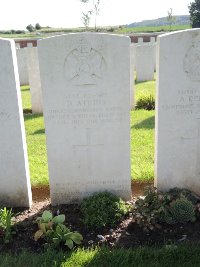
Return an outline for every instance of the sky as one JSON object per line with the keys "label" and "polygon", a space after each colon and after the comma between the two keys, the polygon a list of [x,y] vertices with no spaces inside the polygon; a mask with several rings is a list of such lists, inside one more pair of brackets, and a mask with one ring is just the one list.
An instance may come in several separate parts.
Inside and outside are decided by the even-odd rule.
{"label": "sky", "polygon": [[[81,20],[82,13],[90,9],[90,4],[85,5],[79,0],[31,0],[33,1],[25,0],[0,0],[1,4],[0,26],[0,30],[17,29],[26,29],[26,26],[30,24],[34,25],[38,22],[41,26],[60,27],[66,28],[77,27],[83,27],[83,24]],[[154,19],[167,16],[167,12],[171,7],[173,11],[173,15],[185,15],[189,14],[188,9],[188,4],[194,0],[100,0],[100,13],[97,19],[97,26],[109,26],[131,24],[129,23],[150,19]],[[90,26],[94,26],[94,21],[91,20]]]}

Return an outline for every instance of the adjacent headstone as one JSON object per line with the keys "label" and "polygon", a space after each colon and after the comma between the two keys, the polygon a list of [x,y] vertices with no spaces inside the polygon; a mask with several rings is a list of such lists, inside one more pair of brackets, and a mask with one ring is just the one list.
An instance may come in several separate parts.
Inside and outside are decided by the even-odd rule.
{"label": "adjacent headstone", "polygon": [[160,190],[167,190],[174,187],[187,188],[200,195],[200,29],[194,29],[163,35],[158,38],[158,74],[157,97],[158,101],[157,105],[156,120],[156,186]]}
{"label": "adjacent headstone", "polygon": [[130,124],[129,120],[130,100],[130,41],[129,37],[104,34],[83,33],[79,34],[69,34],[45,39],[38,41],[38,48],[43,94],[44,117],[46,127],[50,188],[52,205],[63,203],[77,202],[95,192],[110,191],[125,199],[130,199],[131,194],[130,173]]}
{"label": "adjacent headstone", "polygon": [[17,49],[17,55],[18,69],[19,73],[20,85],[27,85],[29,84],[28,71],[27,61],[26,52],[26,48],[20,48],[22,49]]}
{"label": "adjacent headstone", "polygon": [[144,44],[142,45],[137,45],[136,48],[136,65],[137,81],[139,82],[153,80],[154,78],[154,55],[155,57],[154,50],[154,45],[150,44]]}
{"label": "adjacent headstone", "polygon": [[134,91],[135,84],[134,77],[135,61],[135,52],[134,54],[135,49],[135,45],[133,44],[131,44],[130,47],[130,109],[134,109],[135,107],[135,97],[134,92],[135,90]]}
{"label": "adjacent headstone", "polygon": [[143,37],[138,37],[138,44],[143,44]]}
{"label": "adjacent headstone", "polygon": [[33,44],[31,43],[27,43],[27,47],[33,47]]}
{"label": "adjacent headstone", "polygon": [[20,49],[20,43],[15,43],[15,45],[16,49]]}
{"label": "adjacent headstone", "polygon": [[41,113],[43,112],[42,97],[42,93],[40,76],[39,63],[38,58],[38,54],[37,47],[26,48],[27,56],[27,62],[29,78],[30,90],[31,95],[32,113]]}
{"label": "adjacent headstone", "polygon": [[15,44],[13,40],[4,39],[0,39],[0,129],[1,127],[0,136],[0,179],[1,183],[0,190],[0,206],[15,207],[29,207],[31,204],[31,191],[29,174],[27,152],[25,137],[24,123],[23,116],[18,74],[16,54]]}
{"label": "adjacent headstone", "polygon": [[154,37],[150,37],[150,41],[151,43],[155,43],[156,42],[156,38]]}

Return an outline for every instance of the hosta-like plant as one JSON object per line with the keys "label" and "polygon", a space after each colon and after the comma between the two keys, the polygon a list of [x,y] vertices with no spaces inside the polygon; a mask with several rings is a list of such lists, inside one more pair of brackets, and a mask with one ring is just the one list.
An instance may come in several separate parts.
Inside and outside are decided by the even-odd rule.
{"label": "hosta-like plant", "polygon": [[65,245],[72,249],[74,245],[74,243],[76,244],[80,244],[83,239],[82,235],[77,232],[71,232],[64,224],[65,220],[65,216],[64,214],[58,215],[54,217],[50,211],[44,211],[42,215],[42,217],[37,218],[37,222],[39,230],[35,233],[34,237],[35,241],[38,241],[38,239],[43,238],[45,239],[47,243],[54,246]]}

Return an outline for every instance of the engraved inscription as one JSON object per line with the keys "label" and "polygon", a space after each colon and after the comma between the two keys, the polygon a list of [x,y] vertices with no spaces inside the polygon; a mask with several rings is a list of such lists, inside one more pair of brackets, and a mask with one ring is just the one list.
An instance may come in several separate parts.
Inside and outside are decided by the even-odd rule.
{"label": "engraved inscription", "polygon": [[177,101],[176,103],[172,104],[166,104],[161,106],[162,109],[166,111],[173,112],[174,112],[179,115],[195,115],[200,114],[200,92],[196,89],[190,89],[186,90],[178,90]]}
{"label": "engraved inscription", "polygon": [[80,40],[77,47],[70,52],[67,56],[65,60],[64,67],[65,76],[68,82],[70,82],[75,85],[78,86],[87,86],[96,85],[103,77],[106,65],[105,60],[101,53],[94,48],[92,46],[84,37],[80,39]]}
{"label": "engraved inscription", "polygon": [[197,43],[193,43],[191,47],[188,50],[183,60],[183,67],[184,71],[187,75],[190,80],[193,81],[200,81],[200,44],[198,41]]}
{"label": "engraved inscription", "polygon": [[117,106],[109,106],[109,103],[107,103],[106,96],[103,94],[70,94],[64,98],[65,104],[65,108],[59,109],[49,110],[47,116],[48,121],[53,121],[51,122],[58,125],[63,124],[67,126],[88,128],[97,126],[101,124],[118,123],[122,123],[127,115],[127,111],[121,107]]}

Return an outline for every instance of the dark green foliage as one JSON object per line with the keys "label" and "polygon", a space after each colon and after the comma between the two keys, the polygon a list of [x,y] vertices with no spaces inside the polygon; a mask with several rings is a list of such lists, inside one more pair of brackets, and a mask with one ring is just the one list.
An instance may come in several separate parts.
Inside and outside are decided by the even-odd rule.
{"label": "dark green foliage", "polygon": [[141,198],[136,201],[135,206],[133,213],[135,222],[140,226],[147,229],[153,229],[160,223],[164,222],[168,224],[182,223],[186,223],[190,221],[194,222],[196,218],[195,215],[195,206],[198,200],[190,191],[186,189],[182,189],[174,188],[167,192],[168,193],[157,192],[156,188],[152,187],[148,187],[145,192],[145,197]]}
{"label": "dark green foliage", "polygon": [[190,19],[192,28],[199,28],[200,26],[200,0],[194,0],[194,2],[190,3],[189,7],[188,5],[190,15]]}
{"label": "dark green foliage", "polygon": [[139,99],[136,104],[136,109],[154,110],[155,110],[155,98],[151,95],[145,95]]}
{"label": "dark green foliage", "polygon": [[26,28],[29,32],[32,32],[36,29],[32,26],[34,25],[29,24]]}
{"label": "dark green foliage", "polygon": [[9,210],[6,208],[2,208],[4,209],[0,209],[0,242],[2,238],[4,243],[9,243],[12,239],[12,234],[14,233],[12,227],[13,229],[13,222],[12,224],[13,218],[13,214],[11,209]]}
{"label": "dark green foliage", "polygon": [[42,28],[40,24],[38,23],[35,24],[35,29],[37,30],[41,30]]}
{"label": "dark green foliage", "polygon": [[87,198],[83,200],[83,202],[81,206],[81,210],[83,215],[83,223],[90,228],[94,229],[103,227],[104,226],[113,226],[127,213],[128,209],[124,201],[116,196],[108,192],[100,192],[102,193],[97,193],[92,196]]}
{"label": "dark green foliage", "polygon": [[172,202],[169,208],[167,213],[166,213],[164,218],[167,223],[171,224],[178,223],[182,223],[193,222],[196,220],[195,215],[194,206],[191,201],[190,201],[185,198],[180,198],[182,199],[177,199],[176,201]]}

